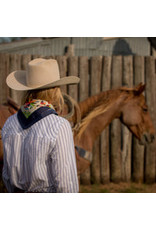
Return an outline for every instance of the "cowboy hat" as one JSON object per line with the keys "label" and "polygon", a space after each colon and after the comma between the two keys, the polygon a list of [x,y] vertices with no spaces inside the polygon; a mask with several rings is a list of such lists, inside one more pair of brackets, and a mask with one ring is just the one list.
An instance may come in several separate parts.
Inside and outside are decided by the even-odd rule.
{"label": "cowboy hat", "polygon": [[9,74],[6,80],[7,85],[11,88],[15,90],[25,91],[28,90],[42,89],[46,89],[63,85],[72,84],[76,84],[81,80],[77,77],[73,76],[71,76],[60,78],[59,70],[57,61],[54,59],[50,59],[36,58],[28,63],[26,71],[22,70],[18,70],[13,72]]}

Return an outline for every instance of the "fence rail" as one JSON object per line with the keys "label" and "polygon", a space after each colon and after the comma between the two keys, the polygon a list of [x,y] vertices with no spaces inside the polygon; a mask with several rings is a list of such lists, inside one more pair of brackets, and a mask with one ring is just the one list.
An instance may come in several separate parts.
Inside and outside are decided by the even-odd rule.
{"label": "fence rail", "polygon": [[[62,90],[70,95],[78,101],[82,101],[88,97],[100,92],[123,85],[131,87],[141,82],[146,83],[145,95],[147,103],[149,106],[150,113],[156,129],[156,58],[152,56],[96,56],[89,58],[85,56],[78,57],[74,56],[70,57],[62,56],[48,56],[47,58],[54,58],[58,61],[61,77],[68,75],[72,75],[79,76],[81,80],[79,86],[62,86]],[[130,181],[151,183],[155,183],[156,179],[156,141],[152,144],[146,147],[140,146],[137,140],[118,120],[114,120],[109,127],[104,130],[99,138],[95,142],[93,150],[93,161],[90,168],[86,170],[86,172],[81,175],[81,184],[100,183],[119,182],[124,181],[128,182]],[[5,83],[6,76],[12,71],[19,69],[24,70],[28,62],[34,58],[42,56],[36,55],[6,54],[0,54],[0,103],[5,103],[8,95],[11,96],[18,104],[21,96],[20,92],[16,93],[14,90],[9,90]]]}

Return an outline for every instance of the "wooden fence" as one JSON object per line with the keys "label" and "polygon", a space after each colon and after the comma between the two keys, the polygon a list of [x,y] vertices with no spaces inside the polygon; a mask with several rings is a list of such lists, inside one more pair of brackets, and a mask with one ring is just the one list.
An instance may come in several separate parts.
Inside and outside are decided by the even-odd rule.
{"label": "wooden fence", "polygon": [[[79,102],[90,96],[109,89],[123,85],[128,86],[136,85],[141,82],[146,83],[146,89],[145,94],[150,113],[156,129],[156,61],[155,57],[151,56],[146,57],[142,56],[96,56],[89,58],[85,56],[78,57],[76,56],[70,57],[60,56],[46,57],[47,58],[55,58],[59,64],[61,77],[68,75],[72,75],[79,76],[81,80],[79,86],[63,86],[62,90],[70,95]],[[90,168],[81,176],[81,184],[100,183],[119,182],[124,181],[128,182],[130,181],[151,183],[155,183],[156,179],[156,141],[147,147],[140,146],[136,138],[130,133],[126,127],[121,124],[119,120],[114,120],[109,127],[106,128],[101,135],[95,142],[93,150],[93,161]],[[25,69],[29,60],[40,56],[34,55],[6,54],[0,54],[0,103],[4,103],[8,95],[12,96],[19,104],[20,93],[8,89],[5,82],[6,76],[12,71],[19,69]]]}

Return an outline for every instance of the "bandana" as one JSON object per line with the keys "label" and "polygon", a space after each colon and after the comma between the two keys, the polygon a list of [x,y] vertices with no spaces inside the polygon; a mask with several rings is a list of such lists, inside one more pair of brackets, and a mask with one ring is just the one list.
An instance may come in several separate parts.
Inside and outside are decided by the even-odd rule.
{"label": "bandana", "polygon": [[25,117],[28,118],[29,118],[31,114],[37,110],[42,107],[46,107],[50,108],[54,110],[54,106],[53,108],[52,104],[48,103],[49,102],[42,100],[34,99],[30,101],[21,106],[21,110]]}
{"label": "bandana", "polygon": [[33,99],[33,100],[29,102],[24,104],[19,110],[17,114],[17,119],[18,117],[19,122],[23,129],[26,129],[30,127],[37,122],[47,116],[51,114],[53,114],[58,115],[51,104],[46,101]]}

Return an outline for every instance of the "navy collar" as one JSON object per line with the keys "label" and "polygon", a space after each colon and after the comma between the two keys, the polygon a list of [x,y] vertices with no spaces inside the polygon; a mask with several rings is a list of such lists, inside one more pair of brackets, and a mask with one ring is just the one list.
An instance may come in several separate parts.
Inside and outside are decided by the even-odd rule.
{"label": "navy collar", "polygon": [[50,108],[45,106],[46,107],[41,107],[32,113],[29,117],[30,118],[26,118],[22,112],[21,109],[18,111],[17,116],[19,122],[23,129],[26,129],[30,127],[37,122],[43,118],[51,114],[53,114],[58,115],[54,109]]}

